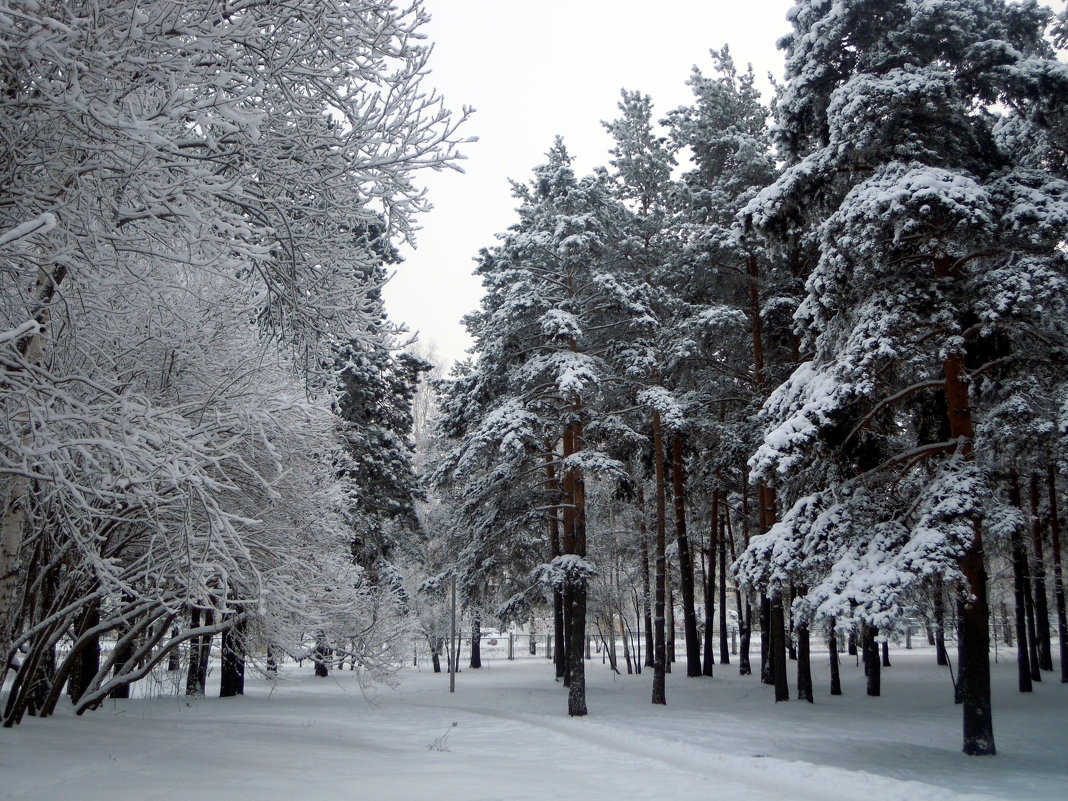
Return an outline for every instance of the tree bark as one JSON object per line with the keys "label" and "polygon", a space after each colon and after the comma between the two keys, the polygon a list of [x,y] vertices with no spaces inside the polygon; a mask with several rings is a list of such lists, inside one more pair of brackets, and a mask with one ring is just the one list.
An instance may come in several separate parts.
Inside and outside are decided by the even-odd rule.
{"label": "tree bark", "polygon": [[881,695],[881,670],[877,637],[878,629],[865,623],[862,630],[862,646],[864,654],[867,682],[866,692],[868,696],[877,697]]}
{"label": "tree bark", "polygon": [[1040,670],[1052,671],[1053,667],[1048,607],[1045,582],[1045,565],[1041,522],[1039,515],[1039,475],[1032,474],[1030,485],[1030,497],[1033,558],[1033,567],[1030,578],[1033,588],[1037,642],[1036,647]]}
{"label": "tree bark", "polygon": [[[961,694],[963,705],[963,751],[970,755],[992,755],[996,753],[992,723],[989,657],[989,613],[987,597],[987,576],[984,561],[984,546],[980,519],[973,520],[973,536],[965,552],[958,560],[958,566],[965,579],[960,606],[961,660],[962,671]],[[958,449],[959,458],[967,461],[974,460],[973,445],[974,438],[968,384],[963,351],[949,353],[943,363],[945,389],[950,435],[961,443]],[[951,276],[953,260],[949,255],[936,259],[935,270],[936,277]]]}
{"label": "tree bark", "polygon": [[481,619],[480,615],[477,611],[473,616],[471,627],[471,645],[469,666],[474,669],[478,669],[482,667],[481,654]]}
{"label": "tree bark", "polygon": [[1056,475],[1053,461],[1048,461],[1047,472],[1051,541],[1051,548],[1053,557],[1054,585],[1054,595],[1058,625],[1061,683],[1068,683],[1068,618],[1066,614],[1065,595],[1062,571],[1060,531],[1057,498]]}
{"label": "tree bark", "polygon": [[790,697],[787,672],[785,614],[781,596],[770,601],[771,649],[773,668],[773,678],[775,690],[775,702],[789,701]]}
{"label": "tree bark", "polygon": [[644,487],[639,481],[636,496],[638,508],[638,524],[641,565],[642,595],[642,611],[644,627],[645,644],[644,667],[654,667],[654,635],[648,542],[647,519],[645,505]]}
{"label": "tree bark", "polygon": [[840,675],[840,664],[836,628],[836,620],[832,617],[829,625],[828,646],[830,665],[830,695],[835,696],[842,694]]}
{"label": "tree bark", "polygon": [[666,671],[667,659],[665,637],[666,532],[665,513],[666,515],[663,435],[659,412],[654,410],[652,414],[654,472],[655,482],[655,529],[654,562],[655,566],[654,587],[654,655],[652,697],[652,704],[666,704]]}
{"label": "tree bark", "polygon": [[220,697],[231,697],[244,694],[245,663],[244,652],[244,644],[241,637],[243,626],[242,622],[222,630],[220,637],[221,662],[220,677]]}
{"label": "tree bark", "polygon": [[719,493],[717,489],[713,492],[710,516],[710,525],[708,546],[707,550],[708,556],[705,587],[704,606],[705,633],[703,648],[702,674],[709,677],[714,676],[714,665],[715,661],[713,632],[714,620],[714,598],[716,578],[717,532],[719,525]]}
{"label": "tree bark", "polygon": [[[1011,536],[1011,551],[1014,585],[1015,616],[1017,635],[1018,692],[1033,692],[1025,604],[1027,575],[1026,570],[1026,558],[1021,533],[1014,529]],[[1019,507],[1021,503],[1021,495],[1017,473],[1013,469],[1010,481],[1010,502]]]}
{"label": "tree bark", "polygon": [[695,607],[695,586],[693,562],[686,524],[686,503],[682,435],[676,432],[672,438],[672,488],[674,505],[676,538],[678,549],[687,668],[687,677],[698,677],[702,675],[701,649]]}
{"label": "tree bark", "polygon": [[724,508],[724,518],[720,523],[719,572],[718,578],[719,598],[719,626],[720,664],[730,664],[730,655],[727,608],[726,605],[726,587],[727,583],[726,556],[726,520],[727,510]]}

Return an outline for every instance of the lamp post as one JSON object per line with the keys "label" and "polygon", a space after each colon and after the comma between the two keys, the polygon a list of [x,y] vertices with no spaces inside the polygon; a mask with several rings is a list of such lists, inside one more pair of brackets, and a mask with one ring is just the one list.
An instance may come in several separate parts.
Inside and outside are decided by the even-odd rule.
{"label": "lamp post", "polygon": [[451,625],[450,648],[450,693],[455,693],[455,678],[457,657],[456,640],[456,579],[454,574],[451,578]]}

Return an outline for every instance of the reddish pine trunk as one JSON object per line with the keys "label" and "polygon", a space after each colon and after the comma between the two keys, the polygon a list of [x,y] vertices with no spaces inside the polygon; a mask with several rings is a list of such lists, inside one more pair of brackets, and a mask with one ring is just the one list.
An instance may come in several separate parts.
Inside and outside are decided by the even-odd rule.
{"label": "reddish pine trunk", "polygon": [[656,515],[655,519],[656,533],[654,556],[655,562],[654,592],[654,669],[652,695],[652,704],[666,704],[666,656],[665,633],[666,533],[665,515],[666,511],[665,494],[664,453],[662,427],[659,412],[653,411],[652,416],[654,469],[656,492]]}
{"label": "reddish pine trunk", "polygon": [[680,434],[676,433],[672,439],[672,484],[675,518],[676,540],[678,547],[686,656],[688,677],[698,677],[702,675],[701,653],[695,606],[695,586],[693,562],[689,540],[686,528],[686,513],[682,439]]}

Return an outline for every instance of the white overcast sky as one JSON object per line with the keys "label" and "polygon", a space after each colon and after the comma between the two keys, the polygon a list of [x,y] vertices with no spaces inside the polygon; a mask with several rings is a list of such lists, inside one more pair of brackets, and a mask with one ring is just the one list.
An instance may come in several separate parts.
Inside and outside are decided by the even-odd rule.
{"label": "white overcast sky", "polygon": [[459,319],[478,305],[482,288],[472,272],[478,249],[496,243],[495,235],[516,221],[508,178],[524,181],[544,158],[556,135],[562,135],[581,175],[608,161],[609,139],[600,122],[616,117],[620,89],[638,90],[652,96],[658,116],[693,99],[686,81],[694,65],[711,74],[709,51],[727,44],[740,68],[751,62],[766,90],[768,71],[781,78],[783,58],[774,43],[790,29],[785,17],[792,0],[658,0],[424,0],[433,21],[424,29],[434,46],[428,83],[440,90],[451,108],[475,107],[465,132],[480,139],[465,148],[464,175],[450,171],[421,175],[435,209],[422,217],[417,250],[408,249],[384,295],[391,318],[406,323],[446,361],[462,358],[470,343]]}

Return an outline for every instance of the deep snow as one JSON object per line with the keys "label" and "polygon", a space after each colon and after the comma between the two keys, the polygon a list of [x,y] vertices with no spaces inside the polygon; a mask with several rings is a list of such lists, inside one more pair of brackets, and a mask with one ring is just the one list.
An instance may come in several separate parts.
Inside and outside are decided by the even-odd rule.
{"label": "deep snow", "polygon": [[[1015,665],[1005,652],[994,666],[996,758],[973,758],[960,754],[960,710],[953,703],[949,675],[928,649],[892,651],[893,667],[884,669],[882,698],[866,698],[862,670],[843,654],[843,697],[832,698],[826,693],[826,652],[813,653],[817,703],[776,703],[756,676],[738,677],[736,665],[718,666],[716,678],[688,679],[678,671],[668,677],[668,707],[649,705],[651,674],[613,677],[598,657],[587,663],[590,717],[568,719],[565,695],[545,658],[486,659],[483,669],[462,671],[455,696],[448,693],[448,675],[408,668],[398,689],[378,688],[363,692],[351,671],[336,672],[326,679],[313,678],[310,666],[287,665],[277,683],[251,678],[244,698],[192,700],[171,696],[112,702],[78,719],[66,712],[50,720],[29,719],[17,729],[0,731],[0,799],[168,799],[286,801],[295,798],[339,801],[539,799],[747,799],[926,801],[988,797],[1059,801],[1068,796],[1068,688],[1049,673],[1031,696],[1015,692]],[[443,751],[428,748],[448,731]]]}

